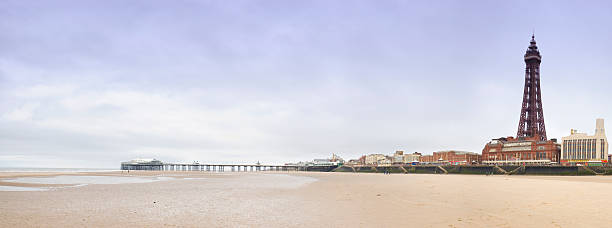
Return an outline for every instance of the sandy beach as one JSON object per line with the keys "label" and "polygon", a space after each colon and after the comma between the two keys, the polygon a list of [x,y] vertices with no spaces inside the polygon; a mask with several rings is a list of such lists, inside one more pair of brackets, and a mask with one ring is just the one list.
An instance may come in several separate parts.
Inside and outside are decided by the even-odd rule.
{"label": "sandy beach", "polygon": [[[0,186],[42,188],[46,191],[0,191],[0,224],[6,227],[78,227],[89,226],[122,227],[128,226],[143,227],[174,226],[183,227],[301,227],[323,226],[340,227],[352,226],[365,227],[580,227],[608,227],[611,222],[606,209],[607,199],[612,191],[612,177],[600,176],[563,177],[403,174],[329,173],[277,172],[255,173],[143,172],[55,173],[15,173],[5,172],[0,174]],[[152,181],[144,183],[94,184],[77,185],[70,183],[55,184],[25,183],[15,182],[17,178],[35,178],[28,180],[39,181],[43,178],[63,177],[58,180],[72,180],[70,176],[86,176],[75,179],[80,180],[93,176],[141,178]]]}

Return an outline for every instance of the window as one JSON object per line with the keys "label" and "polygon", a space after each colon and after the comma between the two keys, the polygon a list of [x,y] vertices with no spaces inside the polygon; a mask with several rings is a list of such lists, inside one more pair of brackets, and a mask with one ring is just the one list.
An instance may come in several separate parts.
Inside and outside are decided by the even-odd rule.
{"label": "window", "polygon": [[572,158],[571,147],[571,142],[573,141],[569,141],[568,144],[568,158],[572,159],[570,158]]}
{"label": "window", "polygon": [[586,149],[587,147],[586,151],[589,158],[590,158],[592,154],[591,153],[591,146],[590,142],[586,144]]}
{"label": "window", "polygon": [[585,140],[581,139],[580,141],[579,139],[580,147],[580,151],[581,159],[586,159],[585,142],[584,144]]}
{"label": "window", "polygon": [[576,140],[572,140],[571,151],[572,149],[572,158],[575,159],[577,158],[576,153]]}
{"label": "window", "polygon": [[593,159],[594,158],[596,158],[596,139],[591,139],[590,141],[591,147],[591,151]]}
{"label": "window", "polygon": [[602,143],[601,155],[601,159],[603,160],[607,160],[607,154],[606,147],[605,149],[606,144],[605,140],[601,139]]}
{"label": "window", "polygon": [[563,142],[562,156],[563,158],[567,158],[567,142],[565,139]]}

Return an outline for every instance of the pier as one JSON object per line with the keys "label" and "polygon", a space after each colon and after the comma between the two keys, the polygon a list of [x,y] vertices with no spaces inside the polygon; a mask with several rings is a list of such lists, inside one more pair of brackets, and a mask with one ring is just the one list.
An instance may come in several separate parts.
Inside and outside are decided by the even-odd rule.
{"label": "pier", "polygon": [[229,164],[195,164],[175,163],[171,163],[167,164],[165,163],[163,164],[121,164],[121,170],[141,170],[164,171],[196,171],[219,172],[224,172],[228,171],[235,172],[245,172],[268,171],[300,171],[300,166],[278,165],[269,165]]}
{"label": "pier", "polygon": [[321,166],[311,166],[289,165],[274,165],[252,164],[210,164],[188,163],[164,163],[158,160],[148,160],[144,161],[139,161],[121,162],[121,170],[139,170],[162,171],[190,171],[213,172],[250,172],[273,171],[321,171],[326,172],[338,167],[329,165]]}

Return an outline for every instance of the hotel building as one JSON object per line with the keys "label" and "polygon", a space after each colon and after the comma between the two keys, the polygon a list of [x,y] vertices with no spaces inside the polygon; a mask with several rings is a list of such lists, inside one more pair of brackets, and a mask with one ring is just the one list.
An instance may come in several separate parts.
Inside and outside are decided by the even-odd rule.
{"label": "hotel building", "polygon": [[482,156],[479,154],[471,152],[458,151],[454,151],[450,150],[451,151],[443,151],[433,152],[433,155],[426,155],[420,156],[420,162],[426,164],[438,164],[459,165],[464,165],[479,164],[482,160]]}
{"label": "hotel building", "polygon": [[415,152],[411,154],[404,154],[404,163],[410,164],[414,163],[418,163],[420,160],[422,154],[417,152]]}
{"label": "hotel building", "polygon": [[420,155],[419,162],[423,164],[428,164],[437,162],[437,161],[434,157],[433,155],[422,155],[421,157]]}
{"label": "hotel building", "polygon": [[443,163],[447,163],[453,165],[461,165],[480,164],[482,159],[481,155],[476,153],[471,152],[459,151],[454,151],[444,151],[434,152],[433,155],[434,159]]}
{"label": "hotel building", "polygon": [[577,131],[572,129],[569,136],[562,137],[561,162],[566,164],[587,163],[591,164],[596,163],[608,163],[608,142],[605,134],[604,121],[603,119],[596,119],[596,129],[594,135],[588,135],[584,133],[578,133]]}
{"label": "hotel building", "polygon": [[392,159],[392,163],[395,164],[400,164],[404,163],[404,156],[405,156],[403,151],[396,151],[393,156]]}
{"label": "hotel building", "polygon": [[386,156],[382,154],[370,154],[365,156],[365,164],[368,165],[376,165],[386,163],[385,160],[386,160]]}

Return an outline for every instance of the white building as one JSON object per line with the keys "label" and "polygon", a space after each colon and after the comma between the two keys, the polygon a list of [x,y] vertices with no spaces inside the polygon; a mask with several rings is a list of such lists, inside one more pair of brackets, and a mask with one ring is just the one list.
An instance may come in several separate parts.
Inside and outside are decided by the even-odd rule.
{"label": "white building", "polygon": [[402,151],[396,151],[393,156],[392,163],[396,164],[399,163],[404,163],[404,152]]}
{"label": "white building", "polygon": [[379,166],[391,166],[393,163],[393,156],[384,156],[386,157],[382,160],[379,160],[377,164]]}
{"label": "white building", "polygon": [[415,152],[411,154],[404,154],[404,163],[412,163],[416,162],[418,163],[420,161],[421,153]]}
{"label": "white building", "polygon": [[369,165],[373,165],[381,163],[383,163],[384,160],[386,160],[386,156],[382,154],[369,154],[371,155],[366,155],[365,162],[365,164]]}
{"label": "white building", "polygon": [[161,164],[162,162],[160,160],[154,159],[149,158],[149,159],[136,158],[136,159],[131,160],[127,162],[122,162],[122,164]]}
{"label": "white building", "polygon": [[608,144],[605,132],[603,119],[596,119],[596,129],[594,135],[588,135],[584,133],[578,133],[576,130],[572,129],[569,136],[562,137],[561,162],[564,163],[580,163],[607,162],[608,156]]}

